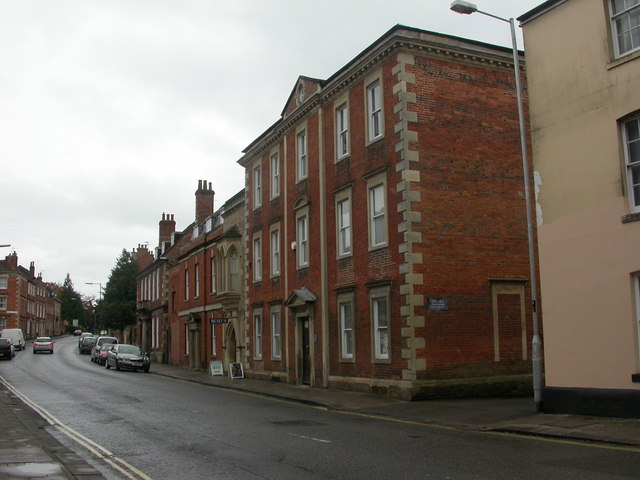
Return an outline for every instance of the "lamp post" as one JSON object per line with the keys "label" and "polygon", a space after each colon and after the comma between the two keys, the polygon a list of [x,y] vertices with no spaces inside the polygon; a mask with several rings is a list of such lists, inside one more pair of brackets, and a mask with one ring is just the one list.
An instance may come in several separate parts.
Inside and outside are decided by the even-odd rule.
{"label": "lamp post", "polygon": [[[98,282],[85,282],[85,284],[90,285],[98,285],[99,287],[99,301],[103,300],[102,299],[102,293],[103,289],[102,287],[102,283]],[[96,315],[94,311],[93,331],[96,332]]]}
{"label": "lamp post", "polygon": [[480,11],[474,3],[460,0],[454,0],[450,7],[452,11],[463,14],[478,13],[510,24],[515,75],[522,159],[527,228],[530,278],[531,291],[533,336],[532,341],[532,361],[534,400],[537,412],[542,409],[541,389],[542,391],[542,368],[541,347],[539,333],[537,311],[537,280],[535,264],[535,256],[533,234],[533,222],[531,206],[529,172],[527,154],[527,148],[521,79],[514,18],[506,19],[487,12]]}

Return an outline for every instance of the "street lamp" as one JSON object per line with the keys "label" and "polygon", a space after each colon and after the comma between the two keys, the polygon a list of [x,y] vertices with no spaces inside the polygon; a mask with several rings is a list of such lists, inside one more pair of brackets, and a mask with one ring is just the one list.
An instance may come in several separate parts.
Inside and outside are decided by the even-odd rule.
{"label": "street lamp", "polygon": [[[99,299],[101,302],[102,298],[102,293],[103,289],[102,287],[102,283],[98,282],[85,282],[85,284],[90,285],[98,285],[99,287]],[[96,316],[95,311],[93,317],[94,323],[93,328],[94,334],[96,331]]]}
{"label": "street lamp", "polygon": [[96,282],[85,282],[85,284],[90,285],[98,285],[99,287],[99,300],[102,300],[102,293],[103,289],[102,287],[102,283]]}
{"label": "street lamp", "polygon": [[534,401],[538,412],[542,409],[541,389],[542,383],[542,367],[541,348],[539,335],[537,311],[537,281],[535,265],[535,257],[533,235],[533,222],[531,208],[530,188],[524,113],[520,70],[514,18],[507,19],[485,12],[478,10],[476,5],[470,2],[459,0],[454,0],[450,7],[452,11],[463,14],[471,14],[476,12],[510,24],[515,75],[520,134],[525,196],[525,202],[527,226],[532,309],[533,336],[532,343],[532,358]]}

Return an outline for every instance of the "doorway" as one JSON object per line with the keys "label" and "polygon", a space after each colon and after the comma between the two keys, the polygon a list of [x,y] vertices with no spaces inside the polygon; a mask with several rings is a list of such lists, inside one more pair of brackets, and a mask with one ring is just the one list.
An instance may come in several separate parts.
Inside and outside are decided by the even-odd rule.
{"label": "doorway", "polygon": [[310,322],[309,317],[300,317],[301,329],[300,327],[301,337],[300,341],[301,349],[301,383],[304,385],[310,385],[311,381],[311,367],[310,334]]}

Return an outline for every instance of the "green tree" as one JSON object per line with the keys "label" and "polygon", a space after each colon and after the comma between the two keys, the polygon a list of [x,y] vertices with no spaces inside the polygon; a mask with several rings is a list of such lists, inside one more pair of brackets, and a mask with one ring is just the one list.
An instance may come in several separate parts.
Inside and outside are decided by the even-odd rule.
{"label": "green tree", "polygon": [[124,249],[121,254],[112,270],[105,289],[102,304],[99,309],[100,317],[100,322],[109,328],[121,331],[128,326],[136,323],[136,277],[138,273],[138,268],[137,263],[133,254]]}
{"label": "green tree", "polygon": [[74,328],[72,324],[72,320],[77,319],[80,325],[86,325],[87,323],[88,317],[82,297],[75,289],[69,273],[67,275],[63,283],[58,292],[58,298],[61,302],[61,315],[62,319],[68,322],[68,330],[72,331]]}

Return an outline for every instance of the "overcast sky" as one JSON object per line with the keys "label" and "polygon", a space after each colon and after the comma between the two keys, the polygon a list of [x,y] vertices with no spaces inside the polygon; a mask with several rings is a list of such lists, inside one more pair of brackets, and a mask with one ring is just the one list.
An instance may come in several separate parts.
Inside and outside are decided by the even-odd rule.
{"label": "overcast sky", "polygon": [[[213,182],[216,209],[244,186],[244,171],[237,163],[243,149],[277,120],[299,74],[326,79],[396,24],[400,24],[510,47],[509,25],[478,14],[462,15],[449,11],[450,0],[326,0],[322,2],[279,0],[0,0],[0,203],[1,207],[0,244],[11,244],[11,248],[0,248],[1,258],[16,250],[20,264],[28,268],[32,260],[45,281],[62,282],[68,272],[78,292],[98,297],[98,288],[85,282],[106,282],[120,252],[148,242],[152,250],[158,243],[158,223],[163,212],[174,214],[179,231],[195,220],[194,193],[200,178]],[[517,17],[540,4],[543,0],[486,0],[478,2],[479,9],[507,18]],[[519,49],[524,49],[519,31]]]}

